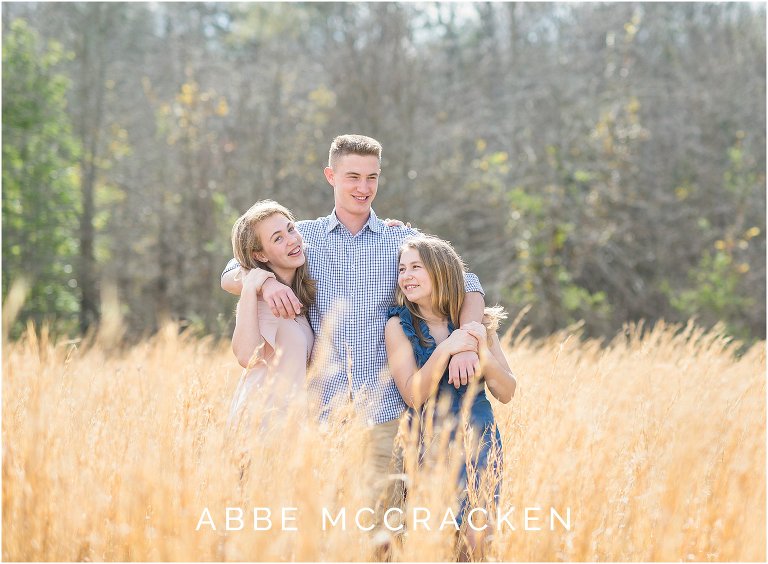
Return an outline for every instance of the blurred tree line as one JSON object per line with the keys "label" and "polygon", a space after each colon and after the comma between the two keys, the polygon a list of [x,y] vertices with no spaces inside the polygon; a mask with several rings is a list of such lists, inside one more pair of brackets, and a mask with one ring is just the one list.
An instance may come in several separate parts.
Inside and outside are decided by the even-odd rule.
{"label": "blurred tree line", "polygon": [[765,338],[765,184],[766,24],[763,4],[313,3],[3,3],[2,202],[2,297],[17,278],[29,281],[29,296],[18,322],[52,320],[58,332],[78,333],[98,323],[104,288],[116,288],[130,336],[155,330],[162,319],[178,319],[200,333],[226,334],[232,323],[233,300],[219,289],[219,273],[231,254],[228,235],[233,220],[259,198],[274,197],[304,219],[328,214],[333,197],[322,173],[331,139],[339,133],[358,132],[378,138],[384,146],[383,175],[374,208],[381,217],[396,217],[452,241],[484,283],[488,302],[499,301],[514,315],[530,303],[527,319],[536,333],[547,333],[583,319],[589,335],[612,335],[627,320],[685,320],[694,315],[705,326],[722,320],[738,338]]}

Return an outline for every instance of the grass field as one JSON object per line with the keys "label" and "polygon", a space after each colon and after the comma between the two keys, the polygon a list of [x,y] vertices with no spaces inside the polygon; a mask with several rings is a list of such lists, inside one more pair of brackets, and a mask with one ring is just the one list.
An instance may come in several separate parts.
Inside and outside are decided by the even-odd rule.
{"label": "grass field", "polygon": [[[106,337],[83,343],[52,342],[44,334],[29,332],[20,342],[4,343],[2,413],[3,560],[366,560],[371,556],[372,536],[351,526],[321,529],[322,508],[358,507],[361,430],[355,423],[319,429],[296,404],[286,421],[250,438],[251,466],[243,483],[225,426],[228,408],[240,371],[227,344],[180,336],[172,325],[155,336],[125,350]],[[737,359],[734,343],[696,328],[657,326],[652,332],[631,328],[607,346],[562,334],[538,341],[523,337],[505,341],[509,359],[518,379],[518,390],[510,405],[493,404],[504,443],[505,459],[501,507],[516,507],[514,532],[506,528],[495,533],[488,552],[489,560],[762,561],[766,560],[765,343],[758,343]],[[393,560],[446,560],[452,558],[452,530],[414,530],[393,548]],[[412,475],[409,503],[438,508],[445,498],[444,476]],[[525,530],[521,511],[526,507],[571,509],[570,531],[539,521],[542,531]],[[254,507],[272,508],[273,530],[254,532],[250,511]],[[225,507],[246,509],[245,530],[224,532]],[[280,530],[280,507],[297,507],[296,531]],[[218,527],[195,529],[206,507]]]}

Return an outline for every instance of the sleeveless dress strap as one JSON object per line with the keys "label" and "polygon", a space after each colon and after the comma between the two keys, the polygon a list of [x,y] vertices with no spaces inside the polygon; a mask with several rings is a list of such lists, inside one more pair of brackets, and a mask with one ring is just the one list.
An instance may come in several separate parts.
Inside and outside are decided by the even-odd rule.
{"label": "sleeveless dress strap", "polygon": [[[389,309],[389,317],[399,316],[400,324],[406,336],[409,340],[413,349],[416,359],[418,367],[422,367],[428,360],[435,346],[426,346],[422,345],[416,333],[414,323],[415,321],[409,310],[404,306],[396,306]],[[426,337],[428,333],[425,334],[423,325],[422,328],[422,334]]]}
{"label": "sleeveless dress strap", "polygon": [[[389,317],[399,316],[401,326],[412,346],[417,362],[417,366],[420,368],[426,363],[436,348],[436,344],[429,331],[427,324],[422,319],[414,319],[410,311],[404,306],[394,306],[389,309],[388,313]],[[428,344],[423,346],[416,332],[415,325],[416,321],[420,324],[419,327],[423,336]],[[449,333],[453,331],[453,326],[449,321]]]}

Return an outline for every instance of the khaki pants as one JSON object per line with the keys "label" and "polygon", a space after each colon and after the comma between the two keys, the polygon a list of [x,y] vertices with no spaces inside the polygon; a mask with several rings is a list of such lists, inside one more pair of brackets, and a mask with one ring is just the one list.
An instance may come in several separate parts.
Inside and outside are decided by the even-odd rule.
{"label": "khaki pants", "polygon": [[[376,527],[373,531],[380,531],[384,526],[384,513],[391,508],[403,509],[404,488],[403,471],[403,457],[401,449],[395,449],[395,443],[400,421],[398,419],[376,425],[369,429],[365,449],[365,481],[369,506],[374,509]],[[404,521],[400,513],[392,511],[387,520],[390,527],[396,528]],[[394,535],[402,531],[391,531]]]}

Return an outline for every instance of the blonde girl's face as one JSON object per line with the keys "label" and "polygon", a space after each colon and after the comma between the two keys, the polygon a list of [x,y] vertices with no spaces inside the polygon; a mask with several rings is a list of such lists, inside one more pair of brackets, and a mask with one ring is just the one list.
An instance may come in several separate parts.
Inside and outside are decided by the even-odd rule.
{"label": "blonde girl's face", "polygon": [[260,222],[257,227],[263,251],[253,251],[253,256],[258,260],[269,264],[273,269],[286,270],[293,270],[304,264],[306,259],[303,249],[303,240],[293,221],[280,213],[276,213]]}
{"label": "blonde girl's face", "polygon": [[433,288],[429,273],[423,263],[417,250],[410,248],[406,248],[401,254],[399,263],[398,278],[398,285],[405,296],[411,303],[427,303],[432,293]]}

